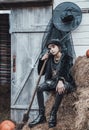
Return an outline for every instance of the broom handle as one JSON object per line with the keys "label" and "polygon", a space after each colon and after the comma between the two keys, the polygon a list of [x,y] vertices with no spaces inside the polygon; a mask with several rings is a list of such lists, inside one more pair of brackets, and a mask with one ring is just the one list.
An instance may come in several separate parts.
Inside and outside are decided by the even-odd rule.
{"label": "broom handle", "polygon": [[43,64],[41,69],[39,77],[37,81],[36,87],[32,97],[32,99],[29,106],[27,113],[27,115],[28,115],[31,109],[32,104],[34,100],[35,95],[39,84],[41,77],[45,67],[47,60],[48,59],[46,59]]}

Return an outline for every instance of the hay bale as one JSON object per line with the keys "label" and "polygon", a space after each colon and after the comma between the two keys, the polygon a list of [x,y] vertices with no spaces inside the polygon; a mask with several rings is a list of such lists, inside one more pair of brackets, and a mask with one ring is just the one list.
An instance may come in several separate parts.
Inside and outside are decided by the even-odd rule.
{"label": "hay bale", "polygon": [[[46,114],[45,112],[46,116],[47,122],[42,124],[37,125],[34,127],[30,129],[33,130],[77,130],[75,129],[74,128],[74,122],[75,116],[75,112],[73,108],[73,104],[75,100],[75,96],[74,98],[73,94],[65,95],[63,100],[59,108],[57,116],[57,126],[53,128],[48,128],[48,123],[50,115],[50,112],[54,102],[55,98],[55,94],[52,93],[49,98],[46,104]],[[27,128],[23,130],[28,130]]]}
{"label": "hay bale", "polygon": [[85,56],[79,56],[76,60],[74,65],[72,69],[73,77],[77,86],[80,87],[88,87],[89,85],[89,58],[88,58]]}
{"label": "hay bale", "polygon": [[79,97],[78,95],[79,99],[75,104],[76,108],[77,111],[76,112],[77,114],[75,115],[77,115],[75,119],[75,126],[77,130],[88,130],[89,126],[89,88],[82,88],[79,90],[78,88]]}
{"label": "hay bale", "polygon": [[77,115],[75,119],[75,126],[76,130],[88,130],[89,128],[89,58],[88,58],[85,56],[81,57],[79,57],[77,58],[73,67],[72,70],[73,75],[77,88],[78,101],[75,102],[76,111],[76,115]]}

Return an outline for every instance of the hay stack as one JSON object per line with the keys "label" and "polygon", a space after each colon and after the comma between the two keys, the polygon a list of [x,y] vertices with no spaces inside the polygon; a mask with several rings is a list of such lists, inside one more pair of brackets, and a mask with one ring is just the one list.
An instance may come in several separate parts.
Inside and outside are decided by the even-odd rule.
{"label": "hay stack", "polygon": [[73,70],[72,71],[75,82],[77,86],[81,88],[81,87],[85,88],[83,87],[88,87],[89,85],[89,58],[88,58],[85,56],[81,57],[83,56],[79,56],[76,60],[74,66],[73,65]]}
{"label": "hay stack", "polygon": [[89,128],[89,88],[81,88],[81,90],[78,90],[79,96],[78,95],[79,99],[75,104],[76,108],[77,112],[76,110],[77,115],[75,119],[75,126],[77,130],[88,130]]}
{"label": "hay stack", "polygon": [[88,130],[89,128],[89,58],[88,58],[84,56],[82,57],[78,57],[73,67],[73,76],[75,80],[75,82],[77,86],[77,90],[78,100],[75,104],[76,109],[76,113],[77,115],[75,119],[75,124],[76,130]]}

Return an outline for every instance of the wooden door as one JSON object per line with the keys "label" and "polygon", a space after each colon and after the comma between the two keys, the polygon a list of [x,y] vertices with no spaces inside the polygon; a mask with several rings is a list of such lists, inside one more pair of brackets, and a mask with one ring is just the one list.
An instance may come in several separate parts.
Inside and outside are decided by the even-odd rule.
{"label": "wooden door", "polygon": [[[45,32],[46,27],[52,15],[52,6],[47,6],[45,7],[33,7],[25,9],[14,9],[11,11],[10,20],[10,24],[11,42],[11,51],[12,67],[14,63],[14,65],[15,69],[12,69],[12,73],[11,80],[12,78],[11,89],[11,118],[16,121],[19,122],[21,122],[23,115],[24,111],[27,109],[33,93],[36,83],[38,77],[37,72],[37,63],[35,69],[33,69],[36,61],[39,55],[41,50],[42,38]],[[35,100],[32,107],[32,111],[30,114],[32,119],[34,116],[38,111],[37,101]],[[32,69],[34,70],[31,74],[29,78],[28,77]],[[36,112],[33,111],[36,110]]]}

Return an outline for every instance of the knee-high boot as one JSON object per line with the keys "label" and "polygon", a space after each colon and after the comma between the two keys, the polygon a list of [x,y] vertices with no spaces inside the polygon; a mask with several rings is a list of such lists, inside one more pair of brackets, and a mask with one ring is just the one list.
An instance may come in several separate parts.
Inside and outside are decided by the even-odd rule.
{"label": "knee-high boot", "polygon": [[40,108],[38,117],[31,122],[30,122],[28,126],[31,127],[29,128],[36,126],[34,125],[40,124],[46,122],[45,111],[46,110],[41,109]]}
{"label": "knee-high boot", "polygon": [[42,88],[39,87],[37,91],[37,97],[39,109],[39,114],[37,118],[31,122],[30,122],[28,126],[31,127],[32,127],[38,124],[46,122],[45,112],[44,101],[43,93]]}
{"label": "knee-high boot", "polygon": [[49,124],[49,128],[54,127],[56,126],[57,122],[57,113],[59,106],[61,103],[63,96],[63,94],[61,94],[61,95],[57,93],[57,95],[56,93],[55,103],[52,108],[50,115]]}

